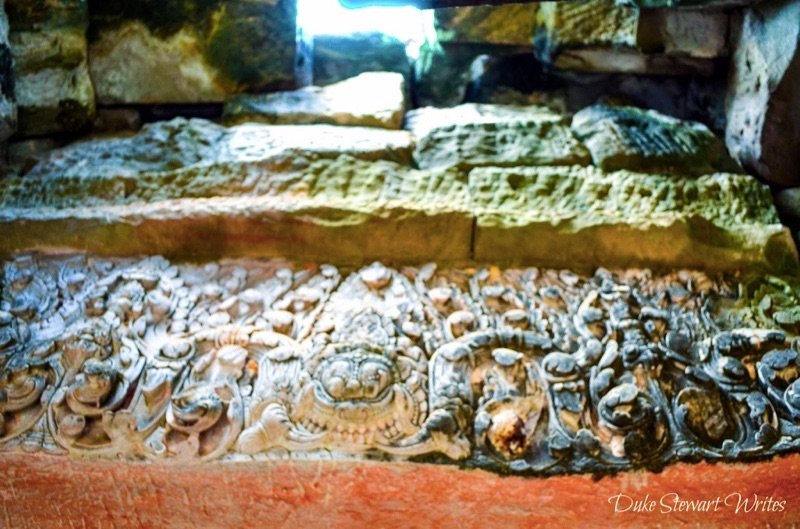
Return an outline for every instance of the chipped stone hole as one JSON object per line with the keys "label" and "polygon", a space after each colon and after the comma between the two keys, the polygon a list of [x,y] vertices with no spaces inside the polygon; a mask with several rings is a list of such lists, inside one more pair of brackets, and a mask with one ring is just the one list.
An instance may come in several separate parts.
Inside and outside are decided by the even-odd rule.
{"label": "chipped stone hole", "polygon": [[542,268],[389,267],[378,262],[359,268],[294,263],[284,260],[230,260],[201,264],[177,264],[160,257],[113,259],[93,256],[35,253],[12,256],[3,261],[0,326],[0,450],[54,453],[167,462],[334,458],[428,461],[523,474],[610,473],[637,467],[658,468],[679,460],[747,460],[796,450],[800,445],[800,358],[795,309],[800,298],[800,282],[795,278],[685,271],[659,274],[643,269],[598,270],[588,275]]}

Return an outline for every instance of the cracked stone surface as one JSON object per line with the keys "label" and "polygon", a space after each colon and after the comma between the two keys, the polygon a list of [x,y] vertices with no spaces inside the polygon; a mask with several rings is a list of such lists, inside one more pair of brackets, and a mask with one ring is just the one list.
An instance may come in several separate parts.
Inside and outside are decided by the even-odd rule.
{"label": "cracked stone surface", "polygon": [[572,121],[572,130],[590,151],[595,165],[606,170],[627,169],[654,172],[663,172],[679,175],[700,175],[718,171],[736,171],[739,167],[729,156],[722,140],[714,135],[705,125],[697,122],[678,120],[655,111],[623,106],[594,105],[586,108],[575,114]]}
{"label": "cracked stone surface", "polygon": [[[274,256],[356,263],[385,257],[409,264],[434,257],[441,262],[493,261],[579,266],[686,266],[706,268],[790,270],[797,266],[796,252],[787,229],[780,225],[768,189],[746,175],[713,172],[713,158],[707,158],[709,175],[675,176],[675,171],[650,173],[604,170],[589,166],[589,153],[575,138],[563,117],[540,109],[472,105],[459,108],[410,112],[407,126],[417,134],[416,161],[423,169],[411,168],[414,141],[410,132],[358,127],[244,124],[227,128],[199,119],[153,123],[131,137],[93,139],[49,152],[24,175],[4,179],[0,191],[0,246],[5,252],[34,247],[71,247],[106,254],[127,255],[157,251],[171,257]],[[647,150],[630,157],[638,166],[663,162],[658,149],[671,145],[656,134],[654,159]],[[690,153],[689,161],[703,160],[703,149]],[[596,136],[610,135],[601,127]]]}
{"label": "cracked stone surface", "polygon": [[507,166],[588,164],[590,159],[586,148],[578,142],[571,132],[567,118],[544,107],[526,107],[474,104],[466,104],[451,108],[427,107],[409,111],[405,126],[414,134],[416,141],[414,157],[419,167],[424,168],[455,166],[471,167],[478,166]]}

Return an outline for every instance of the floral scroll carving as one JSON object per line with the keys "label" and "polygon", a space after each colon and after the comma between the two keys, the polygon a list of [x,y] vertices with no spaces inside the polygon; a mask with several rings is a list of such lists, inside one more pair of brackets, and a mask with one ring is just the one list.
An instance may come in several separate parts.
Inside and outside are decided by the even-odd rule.
{"label": "floral scroll carving", "polygon": [[438,269],[435,265],[397,269],[378,263],[349,271],[326,265],[296,266],[281,260],[174,265],[159,257],[131,260],[73,256],[23,254],[4,262],[0,310],[0,450],[44,450],[98,457],[121,457],[165,461],[266,459],[284,457],[380,458],[447,461],[519,473],[611,472],[634,467],[656,468],[680,459],[746,459],[800,448],[800,348],[792,311],[800,291],[790,279],[714,276],[684,271],[659,276],[645,270],[610,271],[599,268],[592,276],[544,269]]}

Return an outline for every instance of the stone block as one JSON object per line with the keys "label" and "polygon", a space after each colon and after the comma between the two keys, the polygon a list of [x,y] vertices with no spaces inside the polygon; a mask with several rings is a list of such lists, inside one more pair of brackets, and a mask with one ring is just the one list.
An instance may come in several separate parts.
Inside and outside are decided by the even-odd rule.
{"label": "stone block", "polygon": [[438,41],[445,42],[478,43],[507,45],[532,46],[533,36],[533,25],[538,3],[517,3],[495,6],[480,6],[437,9],[434,14]]}
{"label": "stone block", "polygon": [[96,88],[98,101],[103,104],[219,102],[238,92],[291,87],[295,84],[296,35],[296,0],[281,0],[274,2],[254,2],[249,0],[180,2],[175,0],[131,2],[120,0],[104,0],[91,3],[90,72]]}
{"label": "stone block", "polygon": [[796,248],[787,229],[780,224],[768,188],[747,175],[720,173],[691,178],[623,171],[604,173],[594,168],[576,167],[530,167],[526,168],[478,168],[471,171],[469,177],[471,208],[476,213],[475,259],[482,263],[505,259],[517,262],[534,262],[554,266],[574,266],[578,263],[606,263],[610,266],[648,265],[669,267],[684,266],[703,269],[742,268],[797,270]]}
{"label": "stone block", "polygon": [[626,169],[645,172],[662,172],[679,175],[700,175],[718,171],[734,171],[738,168],[728,155],[723,142],[704,125],[696,122],[678,120],[655,111],[625,106],[594,105],[586,108],[575,114],[572,121],[572,130],[590,151],[595,165],[605,170]]}
{"label": "stone block", "polygon": [[784,186],[797,186],[800,182],[800,1],[792,0],[761,4],[746,10],[741,30],[736,40],[727,95],[727,114],[726,143],[732,155],[749,171],[772,183]]}
{"label": "stone block", "polygon": [[14,59],[15,83],[14,89],[18,108],[18,133],[22,136],[37,136],[61,132],[78,132],[90,125],[95,113],[95,95],[88,68],[86,30],[88,22],[87,3],[79,0],[45,0],[35,3],[13,0],[7,3],[10,27],[9,42]]}
{"label": "stone block", "polygon": [[17,108],[15,99],[14,86],[15,82],[14,77],[13,58],[9,41],[9,25],[3,0],[0,0],[0,144],[8,139],[15,131],[17,127]]}
{"label": "stone block", "polygon": [[143,253],[156,249],[165,255],[204,258],[227,255],[295,255],[306,260],[326,258],[354,262],[386,257],[407,261],[424,258],[432,251],[449,261],[467,261],[473,220],[466,211],[466,180],[459,172],[419,172],[410,168],[412,144],[408,132],[366,128],[319,125],[275,126],[248,124],[227,129],[206,121],[178,119],[171,122],[148,125],[132,138],[90,140],[52,153],[22,177],[4,180],[0,193],[3,212],[0,228],[6,248],[67,245],[107,253]]}
{"label": "stone block", "polygon": [[402,73],[407,79],[411,72],[411,63],[406,51],[405,44],[397,38],[378,33],[359,33],[350,35],[317,35],[313,37],[313,85],[323,86],[354,77],[365,72],[380,71]]}
{"label": "stone block", "polygon": [[414,158],[420,168],[447,167],[554,165],[588,164],[590,160],[588,152],[573,136],[566,118],[544,107],[535,106],[527,107],[496,105],[466,104],[451,108],[421,108],[409,112],[406,126],[414,134],[416,141]]}
{"label": "stone block", "polygon": [[402,127],[406,99],[404,78],[402,74],[389,72],[366,72],[349,79],[323,87],[305,87],[295,91],[256,95],[239,95],[226,102],[223,119],[226,123],[259,122],[275,124],[312,124],[316,123],[398,129]]}
{"label": "stone block", "polygon": [[534,38],[537,57],[556,68],[570,70],[668,75],[685,74],[711,75],[718,70],[713,58],[724,53],[727,30],[727,17],[716,13],[651,12],[640,10],[633,6],[615,4],[613,0],[591,0],[586,2],[542,2],[537,12]]}
{"label": "stone block", "polygon": [[[438,151],[429,151],[431,169],[412,169],[413,136],[406,131],[323,125],[279,125],[247,124],[226,128],[207,121],[179,119],[146,125],[137,135],[121,138],[94,138],[49,152],[16,153],[25,176],[9,176],[0,181],[0,253],[30,248],[73,248],[105,254],[133,255],[157,252],[180,259],[210,259],[239,256],[278,256],[355,265],[382,257],[399,262],[519,262],[573,267],[616,266],[702,267],[712,269],[796,270],[800,268],[789,232],[779,223],[769,190],[748,176],[723,173],[689,178],[668,174],[609,172],[586,166],[495,167],[502,163],[564,163],[578,151],[587,164],[590,156],[577,141],[559,142],[552,130],[570,131],[562,117],[526,107],[444,109],[415,124],[417,130],[435,138],[445,119],[454,130],[463,127],[449,112],[474,125],[463,136],[482,138],[479,144],[463,141],[463,162],[453,158],[455,136],[444,135]],[[516,143],[526,129],[529,146]]]}

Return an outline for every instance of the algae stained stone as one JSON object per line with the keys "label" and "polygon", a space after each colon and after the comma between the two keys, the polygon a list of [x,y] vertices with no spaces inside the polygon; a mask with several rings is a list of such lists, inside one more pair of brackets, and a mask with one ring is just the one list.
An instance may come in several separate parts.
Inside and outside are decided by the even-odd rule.
{"label": "algae stained stone", "polygon": [[296,36],[296,4],[294,0],[280,0],[273,2],[255,2],[246,0],[168,1],[143,0],[136,2],[97,0],[91,2],[90,67],[99,102],[105,104],[128,103],[177,103],[222,101],[228,96],[241,91],[293,86],[295,79]]}
{"label": "algae stained stone", "polygon": [[445,261],[468,261],[473,218],[467,212],[466,177],[458,171],[422,172],[411,168],[412,137],[405,131],[323,125],[284,125],[247,124],[226,128],[207,121],[181,119],[148,125],[131,138],[90,140],[53,152],[23,177],[4,179],[0,186],[0,246],[4,249],[70,247],[110,254],[134,254],[154,252],[187,258],[210,258],[228,256],[292,256],[303,259],[323,259],[357,263],[366,259],[393,258],[407,262],[422,261],[434,255]]}
{"label": "algae stained stone", "polygon": [[492,262],[502,256],[508,261],[541,263],[551,266],[574,266],[591,263],[615,266],[689,267],[714,270],[757,269],[797,272],[797,253],[789,232],[779,221],[769,188],[748,175],[719,173],[690,178],[626,171],[604,172],[592,167],[568,167],[476,168],[469,173],[470,208],[476,214],[475,260]]}
{"label": "algae stained stone", "polygon": [[537,3],[515,3],[506,5],[492,6],[477,6],[435,9],[435,23],[438,40],[444,42],[479,43],[509,45],[532,45],[534,19],[538,7]]}
{"label": "algae stained stone", "polygon": [[95,95],[88,69],[86,31],[88,20],[87,3],[80,0],[45,0],[38,2],[30,2],[26,0],[7,0],[6,5],[10,27],[9,41],[14,60],[15,82],[14,89],[18,106],[18,133],[23,136],[36,136],[61,132],[77,132],[89,124],[95,115]]}

